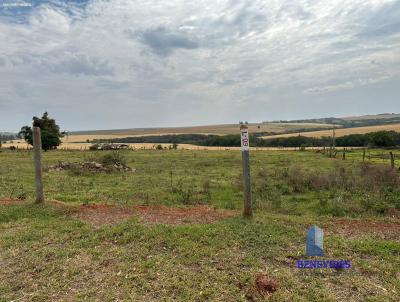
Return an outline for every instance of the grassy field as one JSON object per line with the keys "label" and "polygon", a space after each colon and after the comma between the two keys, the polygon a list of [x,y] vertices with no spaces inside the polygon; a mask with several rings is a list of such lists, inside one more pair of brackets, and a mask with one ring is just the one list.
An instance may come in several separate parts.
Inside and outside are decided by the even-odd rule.
{"label": "grassy field", "polygon": [[[399,132],[400,130],[400,124],[390,124],[386,125],[368,126],[362,127],[346,128],[340,129],[336,129],[335,134],[336,132],[336,137],[348,135],[353,134],[363,134],[371,132],[381,131],[385,130],[389,131],[391,130]],[[321,130],[319,131],[301,132],[300,135],[308,137],[321,137],[325,136],[330,137],[332,136],[332,130]],[[286,134],[282,134],[262,137],[265,138],[270,138],[287,137],[298,136],[300,133],[290,133]]]}
{"label": "grassy field", "polygon": [[[32,205],[34,195],[32,155],[29,151],[0,151],[0,243],[0,301],[223,301],[397,301],[400,290],[400,226],[399,211],[400,183],[398,171],[390,169],[386,154],[374,149],[366,158],[373,164],[363,164],[361,150],[349,151],[346,160],[328,158],[324,154],[313,152],[252,151],[251,155],[252,185],[255,213],[252,220],[241,219],[242,196],[240,151],[200,151],[172,150],[168,151],[124,151],[119,154],[134,171],[128,172],[97,173],[79,170],[44,172],[45,194],[48,202],[43,205]],[[297,269],[297,259],[305,259],[305,233],[312,224],[318,224],[325,232],[325,259],[347,259],[351,261],[351,269]],[[132,213],[140,209],[151,209],[168,205],[159,212],[173,213],[167,209],[200,211],[201,215],[218,211],[221,215],[210,224],[199,220],[193,223],[182,219],[173,225],[166,223],[158,224],[146,211],[139,215],[110,215],[112,224],[93,224],[87,215],[101,209],[102,220],[113,208],[115,213]],[[99,159],[105,152],[54,151],[44,153],[44,165],[49,166],[61,161],[79,161]],[[280,285],[275,293],[261,293],[254,284],[257,273],[263,273]],[[211,212],[201,212],[207,206]],[[110,208],[97,206],[106,203]]]}

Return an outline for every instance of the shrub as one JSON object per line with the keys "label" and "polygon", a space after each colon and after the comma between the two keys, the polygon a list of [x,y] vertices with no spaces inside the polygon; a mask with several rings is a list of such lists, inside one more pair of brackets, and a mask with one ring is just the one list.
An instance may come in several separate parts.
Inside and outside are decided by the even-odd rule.
{"label": "shrub", "polygon": [[297,166],[293,166],[289,168],[288,173],[287,180],[290,187],[292,188],[293,192],[300,193],[305,192],[307,188],[307,176],[301,167]]}
{"label": "shrub", "polygon": [[393,188],[400,186],[400,178],[399,173],[395,170],[388,166],[378,165],[373,165],[365,163],[361,167],[360,174],[360,178],[363,179],[363,186],[366,188],[371,186],[371,185],[375,186]]}
{"label": "shrub", "polygon": [[113,152],[102,154],[100,154],[93,158],[90,158],[90,160],[100,163],[104,166],[123,165],[127,165],[127,161],[126,156],[122,153],[118,151],[113,151]]}
{"label": "shrub", "polygon": [[174,186],[173,192],[177,194],[178,196],[178,202],[185,204],[191,204],[195,201],[193,201],[194,191],[193,187],[190,185],[188,186],[184,185],[184,183],[183,179],[180,179],[175,187]]}
{"label": "shrub", "polygon": [[207,201],[210,201],[211,199],[211,184],[209,179],[205,179],[202,184],[202,193],[206,195]]}

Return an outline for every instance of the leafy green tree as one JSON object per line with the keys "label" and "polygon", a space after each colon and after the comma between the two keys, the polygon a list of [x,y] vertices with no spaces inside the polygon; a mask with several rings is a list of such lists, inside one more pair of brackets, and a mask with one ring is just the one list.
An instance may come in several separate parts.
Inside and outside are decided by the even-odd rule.
{"label": "leafy green tree", "polygon": [[[46,151],[48,150],[55,149],[61,144],[61,139],[65,133],[60,131],[59,127],[54,119],[50,118],[46,111],[41,118],[33,117],[33,127],[39,127],[41,130],[42,149]],[[32,128],[29,126],[24,126],[19,133],[19,136],[24,139],[28,144],[33,145],[33,139]]]}
{"label": "leafy green tree", "polygon": [[369,140],[371,145],[377,147],[391,147],[396,146],[398,142],[396,142],[398,135],[395,131],[380,131],[376,132],[368,133],[367,136]]}

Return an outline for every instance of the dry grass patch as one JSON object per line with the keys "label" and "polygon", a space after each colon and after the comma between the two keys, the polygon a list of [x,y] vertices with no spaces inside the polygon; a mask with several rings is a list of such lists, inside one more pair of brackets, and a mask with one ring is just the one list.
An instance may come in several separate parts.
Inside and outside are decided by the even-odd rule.
{"label": "dry grass patch", "polygon": [[388,240],[399,240],[400,236],[400,219],[393,219],[393,221],[388,222],[376,220],[356,219],[352,219],[343,218],[339,219],[335,219],[325,226],[328,231],[342,235],[348,238],[352,238],[359,237],[364,235],[368,235],[373,236],[376,238]]}
{"label": "dry grass patch", "polygon": [[114,224],[133,217],[137,217],[147,224],[166,224],[173,225],[197,223],[203,224],[206,223],[211,223],[229,217],[235,216],[237,213],[233,211],[217,209],[207,206],[185,207],[180,208],[163,206],[145,206],[121,207],[110,205],[83,205],[74,211],[72,215],[74,217],[89,223],[94,226],[97,227],[108,224]]}
{"label": "dry grass patch", "polygon": [[17,199],[0,199],[0,205],[4,205],[17,204],[21,204],[26,203],[26,201]]}

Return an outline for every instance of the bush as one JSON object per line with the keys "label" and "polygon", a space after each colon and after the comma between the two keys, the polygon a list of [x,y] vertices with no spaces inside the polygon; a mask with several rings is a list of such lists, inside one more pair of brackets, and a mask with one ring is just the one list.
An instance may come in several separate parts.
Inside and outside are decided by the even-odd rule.
{"label": "bush", "polygon": [[178,202],[179,202],[186,205],[195,203],[194,202],[193,198],[194,194],[194,190],[192,186],[190,185],[186,186],[185,184],[184,186],[184,181],[185,180],[181,179],[179,180],[178,181],[177,186],[173,188],[173,192],[177,194],[178,196]]}
{"label": "bush", "polygon": [[364,189],[372,186],[377,187],[385,187],[393,189],[400,186],[400,177],[398,172],[394,169],[388,166],[378,165],[374,165],[365,163],[361,166],[360,177],[363,181]]}
{"label": "bush", "polygon": [[113,151],[113,152],[101,154],[97,154],[97,155],[93,157],[90,157],[86,160],[97,162],[101,164],[106,167],[112,166],[115,165],[121,165],[126,166],[127,164],[127,160],[126,156],[122,153],[118,151]]}
{"label": "bush", "polygon": [[116,151],[109,153],[107,153],[101,156],[101,164],[105,165],[103,166],[120,165],[125,165],[127,164],[127,160],[125,156],[120,152]]}
{"label": "bush", "polygon": [[289,167],[287,179],[288,185],[292,188],[293,192],[300,193],[305,192],[307,189],[307,185],[308,181],[307,176],[301,167],[295,166]]}

